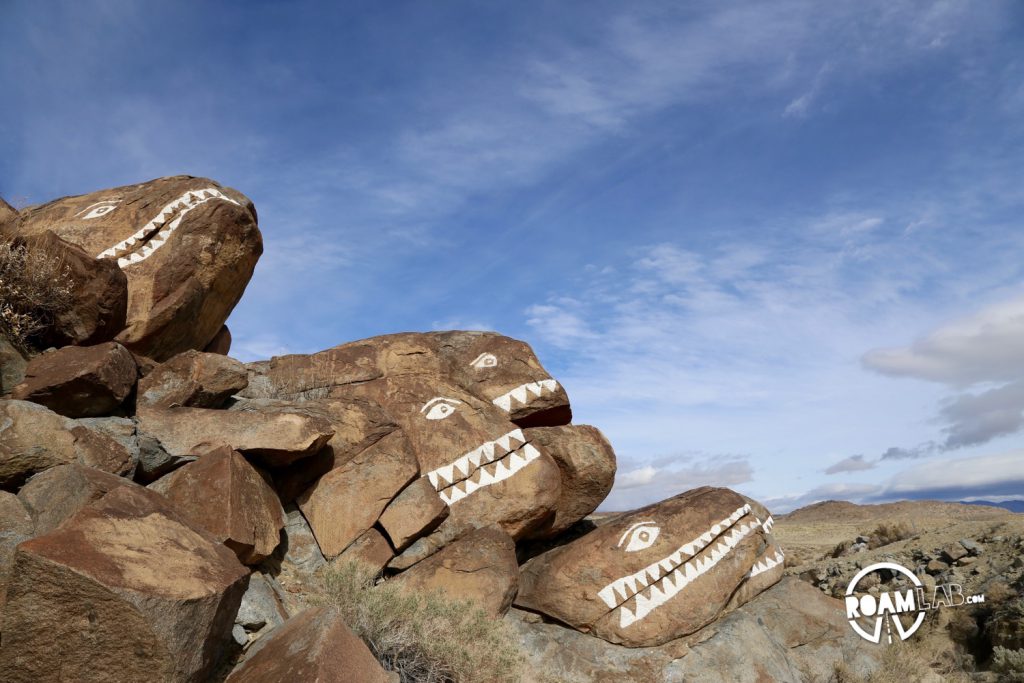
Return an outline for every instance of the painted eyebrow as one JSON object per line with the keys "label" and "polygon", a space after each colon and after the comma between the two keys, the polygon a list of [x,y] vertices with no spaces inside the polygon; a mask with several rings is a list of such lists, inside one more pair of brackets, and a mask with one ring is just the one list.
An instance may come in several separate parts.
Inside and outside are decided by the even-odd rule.
{"label": "painted eyebrow", "polygon": [[622,543],[626,540],[626,536],[632,531],[636,528],[641,526],[648,525],[656,525],[655,521],[645,521],[643,522],[639,522],[632,525],[626,530],[620,538],[620,540],[616,547],[621,547]]}
{"label": "painted eyebrow", "polygon": [[433,405],[438,402],[445,402],[457,404],[461,404],[462,402],[455,399],[448,398],[444,397],[435,397],[429,401],[421,408],[420,412],[423,412]]}

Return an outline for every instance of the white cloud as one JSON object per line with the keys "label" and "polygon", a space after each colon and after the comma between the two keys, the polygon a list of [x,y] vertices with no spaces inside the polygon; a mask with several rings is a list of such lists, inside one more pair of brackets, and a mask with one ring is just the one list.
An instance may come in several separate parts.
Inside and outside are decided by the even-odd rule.
{"label": "white cloud", "polygon": [[835,463],[824,470],[825,474],[833,475],[834,474],[854,472],[872,469],[875,467],[875,463],[870,461],[865,460],[864,455],[855,455],[846,458]]}

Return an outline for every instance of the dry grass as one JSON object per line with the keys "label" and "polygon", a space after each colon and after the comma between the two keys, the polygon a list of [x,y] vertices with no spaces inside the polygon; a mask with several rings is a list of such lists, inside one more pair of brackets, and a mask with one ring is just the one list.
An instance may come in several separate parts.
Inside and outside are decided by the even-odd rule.
{"label": "dry grass", "polygon": [[993,651],[992,665],[991,670],[996,673],[1000,674],[1000,680],[1011,682],[1024,682],[1024,650],[1012,650],[996,646]]}
{"label": "dry grass", "polygon": [[375,582],[375,571],[355,562],[350,562],[323,570],[314,604],[329,604],[339,609],[349,627],[364,640],[384,667],[399,674],[403,683],[475,683],[482,682],[513,683],[521,680],[523,659],[503,621],[493,619],[470,602],[449,600],[440,593],[420,593],[406,590],[396,582]]}
{"label": "dry grass", "polygon": [[0,334],[21,351],[28,353],[33,352],[37,335],[51,325],[57,316],[71,306],[73,293],[69,278],[69,269],[60,259],[40,250],[30,250],[6,240],[0,240]]}

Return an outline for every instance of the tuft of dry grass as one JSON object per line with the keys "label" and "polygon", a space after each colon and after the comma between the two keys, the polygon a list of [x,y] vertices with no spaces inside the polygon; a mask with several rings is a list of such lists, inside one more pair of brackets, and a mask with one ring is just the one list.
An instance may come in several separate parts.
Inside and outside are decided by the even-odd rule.
{"label": "tuft of dry grass", "polygon": [[349,562],[323,569],[312,603],[330,605],[340,610],[348,626],[365,641],[385,669],[399,673],[401,683],[516,683],[522,679],[523,657],[515,644],[516,640],[502,621],[493,619],[471,602],[450,600],[439,592],[424,593],[408,590],[396,582],[376,582],[376,571],[358,562]]}
{"label": "tuft of dry grass", "polygon": [[1000,680],[1011,682],[1024,682],[1024,649],[1018,650],[1012,650],[997,646],[993,650],[991,671],[1000,674]]}
{"label": "tuft of dry grass", "polygon": [[869,549],[873,549],[894,543],[914,536],[914,532],[909,525],[903,522],[886,523],[882,522],[869,536],[868,545]]}
{"label": "tuft of dry grass", "polygon": [[8,240],[0,240],[0,334],[21,351],[28,353],[33,352],[36,335],[52,324],[56,317],[72,305],[73,295],[69,268],[59,258],[40,250],[27,249],[24,245],[16,245]]}

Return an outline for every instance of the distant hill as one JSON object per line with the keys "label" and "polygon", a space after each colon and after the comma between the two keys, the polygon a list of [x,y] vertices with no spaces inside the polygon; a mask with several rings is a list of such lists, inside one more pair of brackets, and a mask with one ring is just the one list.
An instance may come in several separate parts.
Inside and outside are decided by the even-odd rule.
{"label": "distant hill", "polygon": [[995,502],[980,500],[978,501],[961,501],[965,504],[970,505],[977,505],[995,507],[1000,507],[1016,513],[1024,513],[1024,500],[1013,500],[1001,502]]}

